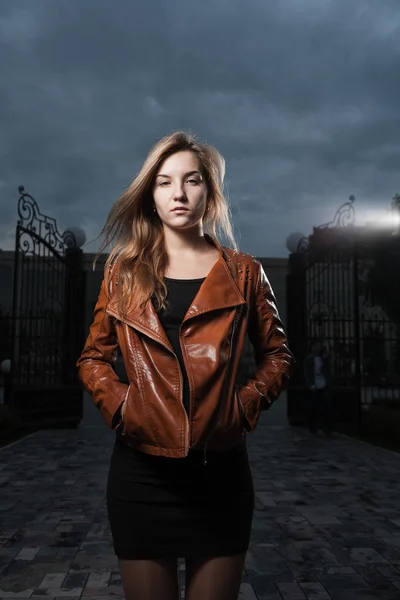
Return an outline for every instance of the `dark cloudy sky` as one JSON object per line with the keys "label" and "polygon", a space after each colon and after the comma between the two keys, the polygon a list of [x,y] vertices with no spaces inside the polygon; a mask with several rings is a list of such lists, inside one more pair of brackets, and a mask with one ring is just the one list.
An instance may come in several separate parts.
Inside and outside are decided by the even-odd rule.
{"label": "dark cloudy sky", "polygon": [[[234,209],[234,222],[242,250],[258,255],[286,256],[285,238],[296,229],[308,234],[313,226],[330,220],[339,205],[355,193],[358,222],[384,213],[393,195],[400,190],[400,0],[156,0],[0,0],[0,247],[12,248],[19,184],[36,197],[42,211],[56,218],[61,230],[70,225],[81,225],[91,240],[98,234],[112,202],[136,174],[148,150],[159,138],[177,129],[190,129],[202,139],[216,146],[226,157],[228,193]],[[86,248],[96,250],[96,242]]]}

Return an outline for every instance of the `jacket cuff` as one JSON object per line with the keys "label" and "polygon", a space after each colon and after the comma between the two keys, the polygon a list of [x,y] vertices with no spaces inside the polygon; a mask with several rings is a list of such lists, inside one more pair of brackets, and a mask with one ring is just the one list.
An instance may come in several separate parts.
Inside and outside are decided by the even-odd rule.
{"label": "jacket cuff", "polygon": [[249,425],[250,431],[254,431],[257,425],[260,414],[262,408],[261,401],[266,399],[259,394],[251,385],[247,384],[238,390],[238,394],[244,411],[245,418]]}
{"label": "jacket cuff", "polygon": [[121,409],[127,395],[128,386],[119,381],[117,382],[110,382],[113,384],[107,389],[101,389],[97,388],[94,392],[92,396],[94,403],[100,411],[107,425],[112,429],[114,429],[114,424],[117,418],[118,413]]}

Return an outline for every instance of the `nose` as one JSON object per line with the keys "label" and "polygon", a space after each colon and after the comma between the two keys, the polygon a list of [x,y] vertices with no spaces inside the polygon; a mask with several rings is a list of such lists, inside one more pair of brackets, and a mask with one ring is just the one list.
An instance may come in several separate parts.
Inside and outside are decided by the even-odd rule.
{"label": "nose", "polygon": [[173,188],[173,200],[176,201],[182,201],[186,200],[186,195],[184,190],[182,184],[178,183],[176,183]]}

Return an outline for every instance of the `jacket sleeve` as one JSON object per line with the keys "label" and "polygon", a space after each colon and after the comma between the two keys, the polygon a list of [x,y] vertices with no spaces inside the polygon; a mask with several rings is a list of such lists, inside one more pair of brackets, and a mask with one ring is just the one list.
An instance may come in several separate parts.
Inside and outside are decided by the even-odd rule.
{"label": "jacket sleeve", "polygon": [[116,430],[120,417],[120,411],[128,390],[128,386],[120,381],[112,365],[115,361],[118,344],[114,323],[106,311],[108,301],[108,297],[105,280],[103,279],[99,296],[94,311],[92,324],[84,347],[80,357],[76,363],[79,370],[79,377],[88,391],[92,396],[93,401],[101,413],[108,426]]}
{"label": "jacket sleeve", "polygon": [[289,379],[294,361],[293,356],[288,347],[287,339],[277,309],[275,297],[267,277],[261,264],[259,262],[257,281],[254,295],[250,308],[248,331],[249,338],[254,348],[255,353],[256,371],[253,378],[249,380],[239,391],[240,398],[251,432],[255,429],[259,417],[260,411],[268,409],[279,396]]}

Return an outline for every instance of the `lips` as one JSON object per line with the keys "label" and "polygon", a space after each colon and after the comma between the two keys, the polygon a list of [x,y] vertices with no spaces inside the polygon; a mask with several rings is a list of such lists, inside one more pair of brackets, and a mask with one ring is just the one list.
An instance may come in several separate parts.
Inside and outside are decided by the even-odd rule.
{"label": "lips", "polygon": [[177,207],[173,209],[172,212],[180,212],[187,211],[189,210],[185,207]]}

